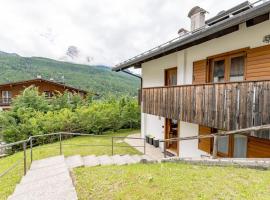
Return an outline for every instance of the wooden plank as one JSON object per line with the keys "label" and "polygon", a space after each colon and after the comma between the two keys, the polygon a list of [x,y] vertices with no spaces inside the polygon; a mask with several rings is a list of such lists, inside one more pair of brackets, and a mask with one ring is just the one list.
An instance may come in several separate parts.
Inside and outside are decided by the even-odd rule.
{"label": "wooden plank", "polygon": [[247,84],[247,99],[246,116],[246,127],[250,127],[253,126],[253,103],[254,93],[253,82],[251,82]]}
{"label": "wooden plank", "polygon": [[247,112],[247,84],[245,84],[241,83],[239,86],[240,95],[239,98],[240,96],[239,115],[239,128],[242,129],[247,127],[246,121],[247,119],[246,110]]}
{"label": "wooden plank", "polygon": [[270,123],[270,81],[253,82],[234,83],[213,84],[186,86],[152,88],[142,89],[142,99],[143,103],[142,108],[143,112],[150,114],[183,121],[198,124],[223,130],[233,130],[243,128],[251,127],[255,125],[257,126]]}
{"label": "wooden plank", "polygon": [[270,140],[267,140],[253,137],[249,137],[248,139],[247,152],[247,157],[250,158],[269,158],[270,156],[270,147],[269,149],[270,144]]}

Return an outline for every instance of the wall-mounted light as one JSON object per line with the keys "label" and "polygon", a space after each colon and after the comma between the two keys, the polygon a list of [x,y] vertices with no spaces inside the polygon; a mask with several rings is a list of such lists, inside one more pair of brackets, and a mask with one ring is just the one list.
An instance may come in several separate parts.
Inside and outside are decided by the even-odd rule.
{"label": "wall-mounted light", "polygon": [[270,35],[266,35],[265,37],[264,35],[263,41],[264,43],[268,43],[269,45],[270,41]]}

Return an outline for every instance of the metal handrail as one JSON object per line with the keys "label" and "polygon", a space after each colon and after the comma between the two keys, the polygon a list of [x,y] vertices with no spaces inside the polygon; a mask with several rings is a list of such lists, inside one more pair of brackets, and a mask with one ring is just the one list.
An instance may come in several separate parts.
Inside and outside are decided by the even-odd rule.
{"label": "metal handrail", "polygon": [[[186,137],[173,138],[161,140],[159,141],[160,143],[175,142],[183,141],[188,140],[194,140],[205,139],[214,138],[213,147],[213,158],[217,158],[217,148],[218,143],[217,141],[218,137],[223,136],[228,136],[238,134],[250,134],[250,132],[255,132],[261,130],[269,130],[270,128],[270,124],[267,125],[257,126],[249,128],[242,129],[231,131],[224,131],[207,135],[202,135]],[[164,147],[164,158],[166,158],[166,153],[165,144]]]}
{"label": "metal handrail", "polygon": [[[14,164],[10,167],[0,174],[0,178],[7,174],[18,165],[23,161],[24,169],[24,176],[27,172],[27,157],[26,152],[27,148],[27,144],[30,143],[30,163],[34,162],[33,161],[33,140],[38,138],[42,138],[50,136],[58,136],[59,145],[59,154],[62,155],[63,150],[63,146],[90,146],[107,147],[111,147],[112,156],[114,155],[114,151],[115,147],[125,148],[130,147],[140,147],[144,148],[144,154],[146,154],[146,145],[145,138],[126,137],[122,136],[117,136],[97,135],[91,134],[75,133],[63,132],[59,132],[57,133],[43,134],[32,136],[31,135],[28,139],[6,144],[0,146],[0,149],[4,149],[19,145],[22,145],[23,151],[23,159],[21,159]],[[77,136],[81,136],[98,137],[111,139],[111,145],[103,144],[105,145],[87,144],[62,144],[62,136],[64,135]],[[114,144],[114,139],[130,139],[143,140],[145,143],[141,146],[122,145],[120,146]],[[42,146],[40,144],[36,146],[41,146],[42,149]]]}

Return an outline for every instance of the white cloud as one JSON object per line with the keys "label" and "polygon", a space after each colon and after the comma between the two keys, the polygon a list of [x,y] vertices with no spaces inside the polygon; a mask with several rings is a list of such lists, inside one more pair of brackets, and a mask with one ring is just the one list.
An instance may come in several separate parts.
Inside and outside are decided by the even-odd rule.
{"label": "white cloud", "polygon": [[178,29],[182,27],[189,29],[189,20],[187,17],[187,13],[193,6],[198,5],[210,12],[209,17],[213,16],[223,9],[227,9],[243,1],[244,0],[229,0],[225,1],[213,0],[104,0],[19,0],[1,0],[0,15],[0,42],[2,51],[13,52],[18,53],[23,56],[40,56],[58,59],[63,57],[68,47],[71,45],[77,46],[82,54],[93,58],[93,64],[103,64],[111,66],[164,42],[177,36]]}

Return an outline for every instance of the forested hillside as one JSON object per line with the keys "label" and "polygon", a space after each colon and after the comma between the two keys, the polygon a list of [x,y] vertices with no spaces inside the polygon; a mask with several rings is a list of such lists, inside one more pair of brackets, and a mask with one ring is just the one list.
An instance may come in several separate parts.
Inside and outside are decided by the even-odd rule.
{"label": "forested hillside", "polygon": [[49,79],[53,78],[56,81],[64,81],[66,84],[90,91],[95,92],[104,96],[112,93],[115,95],[127,95],[136,96],[140,83],[139,84],[139,79],[126,74],[121,72],[121,73],[112,72],[109,67],[101,66],[95,66],[83,65],[58,61],[46,58],[36,57],[22,57],[16,54],[9,54],[4,52],[0,52],[0,84],[3,83],[36,78],[38,76],[42,76],[42,78]]}

